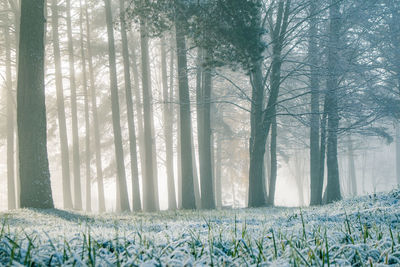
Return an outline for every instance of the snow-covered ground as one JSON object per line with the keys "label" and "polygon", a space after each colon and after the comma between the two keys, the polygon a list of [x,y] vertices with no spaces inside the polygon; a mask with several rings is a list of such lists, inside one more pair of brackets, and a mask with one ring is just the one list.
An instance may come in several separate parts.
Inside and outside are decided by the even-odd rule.
{"label": "snow-covered ground", "polygon": [[88,215],[81,213],[61,211],[43,211],[23,210],[0,214],[0,265],[52,265],[103,266],[108,265],[133,266],[137,265],[148,266],[216,265],[235,266],[259,265],[286,266],[327,266],[327,260],[331,265],[342,266],[361,266],[400,265],[400,191],[396,190],[389,193],[356,198],[321,207],[303,208],[271,208],[206,211],[185,211],[152,213]]}

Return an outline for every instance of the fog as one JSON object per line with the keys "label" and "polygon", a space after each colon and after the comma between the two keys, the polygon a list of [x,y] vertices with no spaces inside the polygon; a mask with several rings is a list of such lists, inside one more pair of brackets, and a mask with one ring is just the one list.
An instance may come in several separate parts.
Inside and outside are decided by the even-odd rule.
{"label": "fog", "polygon": [[[104,203],[107,212],[134,210],[152,211],[177,208],[238,208],[268,206],[300,207],[330,203],[341,199],[396,189],[400,180],[399,163],[400,156],[399,105],[400,75],[399,4],[395,1],[317,1],[313,0],[224,2],[222,8],[212,1],[199,1],[193,11],[188,11],[196,1],[187,1],[177,11],[168,7],[167,1],[154,1],[154,6],[147,9],[142,1],[104,1],[85,0],[47,1],[45,30],[44,85],[46,106],[47,148],[52,196],[55,208],[102,212],[99,208],[99,181],[104,184]],[[29,81],[20,82],[17,71],[26,71],[19,58],[20,8],[20,0],[2,0],[0,8],[0,155],[0,211],[20,207],[20,188],[29,187],[29,175],[19,178],[19,145],[17,113],[36,112],[28,107],[23,111],[17,95],[23,86],[29,87]],[[111,11],[111,17],[106,16],[105,10]],[[224,13],[231,8],[232,14]]]}

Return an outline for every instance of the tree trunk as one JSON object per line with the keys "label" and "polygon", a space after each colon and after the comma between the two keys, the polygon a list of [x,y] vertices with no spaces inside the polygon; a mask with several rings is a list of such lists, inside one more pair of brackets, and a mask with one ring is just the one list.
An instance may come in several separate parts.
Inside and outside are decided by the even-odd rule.
{"label": "tree trunk", "polygon": [[[211,118],[210,107],[212,83],[212,76],[210,67],[206,67],[201,75],[202,84],[197,93],[199,94],[197,102],[198,110],[198,136],[200,173],[201,191],[201,207],[204,209],[214,209],[215,207],[213,184],[212,161],[211,154],[212,156],[211,131]],[[204,58],[207,63],[210,56],[210,52],[204,49]],[[202,65],[202,62],[198,63]]]}
{"label": "tree trunk", "polygon": [[[181,164],[182,160],[181,149],[181,137],[180,122],[180,105],[176,105],[177,109],[176,111],[177,115],[177,165],[178,185],[178,200],[177,198],[178,209],[182,209],[182,169]],[[179,102],[179,94],[177,90],[177,92],[176,101]]]}
{"label": "tree trunk", "polygon": [[[14,114],[15,102],[13,94],[12,76],[11,57],[11,44],[9,30],[9,25],[5,25],[4,30],[5,52],[6,56],[5,60],[6,70],[5,83],[6,81],[6,93],[5,91],[7,104],[6,102],[7,109],[7,183],[8,205],[8,209],[12,210],[17,208],[16,197],[16,189],[15,174],[14,167],[15,169],[14,154],[14,127],[15,129],[14,120]],[[7,10],[8,6],[6,2],[4,4],[4,9]],[[7,16],[6,23],[8,20],[8,13]]]}
{"label": "tree trunk", "polygon": [[86,1],[85,9],[86,21],[86,39],[87,45],[88,61],[90,81],[90,92],[92,105],[93,127],[95,146],[96,166],[96,170],[98,190],[99,212],[105,212],[105,197],[104,193],[103,172],[102,167],[101,152],[100,135],[98,115],[97,108],[97,99],[95,83],[95,79],[92,58],[92,54],[90,33],[90,29],[88,9],[88,4],[87,0]]}
{"label": "tree trunk", "polygon": [[46,121],[45,93],[44,88],[44,59],[45,15],[44,17],[45,4],[45,0],[37,0],[35,1],[21,1],[21,8],[20,35],[19,47],[17,101],[17,116],[19,152],[21,192],[20,197],[20,204],[22,208],[54,208],[52,196],[47,150]]}
{"label": "tree trunk", "polygon": [[[51,16],[52,26],[53,50],[54,56],[56,83],[57,105],[59,132],[61,151],[62,172],[63,190],[63,198],[64,208],[68,209],[72,208],[71,190],[70,177],[69,154],[67,130],[66,123],[65,110],[63,88],[61,65],[61,59],[59,43],[59,34],[58,29],[59,25],[58,20],[59,15],[58,12],[58,5],[57,0],[52,0],[51,11],[52,9],[52,18]],[[80,182],[74,182],[74,208],[78,210],[82,209],[81,185]]]}
{"label": "tree trunk", "polygon": [[267,136],[266,141],[265,151],[267,151],[264,156],[263,173],[263,185],[264,194],[267,200],[268,200],[269,194],[270,181],[271,167],[271,153],[268,153],[269,150],[270,152],[270,140]]}
{"label": "tree trunk", "polygon": [[320,176],[320,159],[319,132],[320,126],[319,103],[319,89],[318,66],[318,59],[317,34],[318,34],[316,13],[317,11],[317,4],[316,0],[312,0],[310,4],[310,15],[309,38],[308,57],[310,68],[310,80],[311,102],[310,134],[310,190],[311,194],[310,199],[310,205],[320,205],[322,201],[322,196],[323,176]]}
{"label": "tree trunk", "polygon": [[326,200],[322,197],[326,194],[324,193],[323,192],[323,184],[325,177],[325,172],[326,150],[326,134],[327,128],[326,130],[327,114],[327,109],[328,107],[327,98],[325,95],[323,114],[320,125],[321,130],[320,145],[319,171],[320,183],[316,184],[319,186],[318,189],[318,195],[320,199],[320,203],[315,205],[326,204]]}
{"label": "tree trunk", "polygon": [[91,172],[90,161],[91,157],[90,142],[90,128],[89,109],[88,86],[87,82],[86,65],[86,58],[84,46],[84,42],[83,35],[84,37],[83,28],[83,10],[82,1],[80,0],[80,37],[82,65],[83,87],[84,100],[85,118],[85,147],[86,149],[85,154],[86,176],[86,211],[90,213],[92,209],[91,206]]}
{"label": "tree trunk", "polygon": [[339,122],[337,93],[338,87],[338,71],[340,67],[339,64],[339,44],[340,18],[339,4],[334,0],[333,0],[329,9],[330,16],[329,35],[328,58],[327,98],[328,106],[328,126],[327,130],[328,134],[327,145],[327,168],[328,172],[327,195],[327,204],[341,199],[337,152],[337,138]]}
{"label": "tree trunk", "polygon": [[196,156],[195,149],[193,133],[193,129],[191,129],[191,138],[192,150],[191,148],[192,153],[193,165],[193,180],[194,188],[195,200],[196,208],[199,209],[201,208],[201,195],[200,191],[199,178],[198,173]]}
{"label": "tree trunk", "polygon": [[124,72],[125,88],[127,111],[128,132],[129,134],[131,172],[132,186],[132,211],[141,211],[141,202],[140,195],[139,180],[137,158],[136,135],[136,131],[134,122],[133,101],[131,81],[129,56],[128,39],[126,30],[125,15],[125,0],[120,0],[120,12],[121,28],[121,32],[123,55]]}
{"label": "tree trunk", "polygon": [[[20,14],[21,10],[20,6],[20,2],[14,3],[16,2],[10,1],[9,2],[12,7],[12,8],[14,15],[14,24],[15,32],[14,32],[16,43],[16,56],[15,73],[18,73],[19,53],[19,49],[20,27]],[[20,185],[19,166],[19,145],[18,138],[16,138],[15,143],[15,151],[14,155],[15,169],[15,178],[16,200],[16,207],[20,208],[20,189],[21,183]],[[14,110],[16,110],[16,104],[15,95],[14,98]],[[18,131],[16,126],[14,131]],[[14,118],[14,122],[15,124],[15,120]]]}
{"label": "tree trunk", "polygon": [[400,186],[400,123],[397,122],[395,128],[395,132],[396,130],[395,136],[396,156],[396,172],[397,182]]}
{"label": "tree trunk", "polygon": [[[140,160],[141,174],[143,183],[146,176],[145,150],[144,138],[143,119],[143,113],[142,96],[141,98],[139,75],[137,63],[138,62],[136,54],[136,44],[134,35],[130,33],[131,45],[130,54],[132,55],[131,62],[132,69],[133,73],[134,87],[134,95],[136,100],[135,104],[137,116],[138,128],[138,138],[137,138],[139,150]],[[145,192],[143,188],[142,194],[143,192],[143,200],[144,198]]]}
{"label": "tree trunk", "polygon": [[114,37],[112,17],[112,12],[111,7],[110,0],[104,0],[105,4],[106,17],[108,38],[109,56],[110,80],[111,94],[112,116],[114,139],[115,150],[117,169],[117,188],[119,188],[119,194],[117,197],[117,201],[119,198],[119,206],[117,203],[117,207],[120,206],[121,211],[130,211],[128,194],[127,189],[123,150],[122,141],[120,121],[120,115],[119,104],[117,75],[116,64],[115,52]]}
{"label": "tree trunk", "polygon": [[264,110],[264,79],[262,73],[262,62],[255,62],[250,73],[252,88],[251,119],[250,155],[249,178],[249,198],[248,205],[251,207],[257,207],[265,205],[265,197],[262,185],[263,175],[263,168],[266,140],[273,120],[275,116],[277,102],[281,81],[281,69],[282,61],[281,54],[288,24],[289,19],[290,6],[291,0],[279,1],[275,25],[271,25],[272,49],[272,58],[270,79],[271,87],[266,108]]}
{"label": "tree trunk", "polygon": [[142,20],[140,24],[141,53],[142,59],[142,81],[143,105],[144,123],[145,163],[145,176],[143,177],[144,207],[144,211],[156,211],[157,207],[154,189],[155,189],[154,181],[155,181],[154,177],[153,148],[152,132],[151,121],[151,112],[150,108],[151,102],[151,93],[149,69],[148,38],[147,35],[145,22]]}
{"label": "tree trunk", "polygon": [[269,127],[266,130],[262,124],[263,110],[264,87],[263,84],[262,79],[261,63],[258,63],[252,71],[253,82],[252,87],[251,119],[250,155],[249,180],[248,207],[259,207],[265,205],[265,198],[264,191],[262,186],[263,182],[263,168],[265,149],[266,139],[268,135]]}
{"label": "tree trunk", "polygon": [[352,196],[357,196],[357,186],[356,171],[355,166],[354,153],[353,144],[352,140],[350,136],[348,136],[348,165],[349,179],[351,191],[350,191]]}
{"label": "tree trunk", "polygon": [[[275,115],[272,122],[271,127],[271,137],[270,152],[271,166],[270,164],[269,186],[268,199],[267,204],[271,206],[274,206],[275,196],[276,183],[277,175],[277,128],[276,115]],[[275,110],[274,113],[276,114]]]}
{"label": "tree trunk", "polygon": [[216,149],[215,178],[215,201],[217,209],[222,207],[222,185],[221,180],[222,174],[221,176],[222,166],[222,139],[220,134],[216,133],[216,139],[215,137],[216,143]]}
{"label": "tree trunk", "polygon": [[194,209],[196,208],[194,192],[193,162],[192,153],[191,126],[190,101],[187,69],[186,46],[184,31],[179,23],[176,23],[176,43],[178,59],[179,96],[180,110],[180,132],[181,154],[182,187],[182,209]]}
{"label": "tree trunk", "polygon": [[[175,184],[174,180],[173,157],[173,126],[172,119],[173,121],[172,107],[170,95],[169,90],[172,91],[172,83],[168,89],[167,64],[167,59],[165,43],[165,39],[166,38],[162,37],[161,42],[161,70],[162,74],[163,96],[164,103],[163,108],[164,130],[165,141],[166,157],[166,167],[168,187],[168,210],[175,210],[177,207],[176,203]],[[172,57],[170,68],[173,68],[173,57]]]}
{"label": "tree trunk", "polygon": [[[66,15],[68,42],[69,66],[70,77],[71,111],[72,124],[73,160],[73,166],[74,184],[81,184],[80,163],[80,154],[79,141],[78,126],[77,103],[77,93],[75,75],[75,66],[74,53],[72,32],[71,13],[71,0],[66,0]],[[76,186],[74,190],[79,190]]]}

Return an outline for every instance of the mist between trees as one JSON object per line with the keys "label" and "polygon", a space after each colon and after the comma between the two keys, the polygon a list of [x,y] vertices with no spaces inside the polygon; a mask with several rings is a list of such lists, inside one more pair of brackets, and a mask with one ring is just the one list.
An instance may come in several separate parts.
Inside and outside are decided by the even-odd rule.
{"label": "mist between trees", "polygon": [[157,211],[161,209],[208,209],[283,205],[288,206],[320,205],[337,201],[345,197],[386,190],[396,187],[400,181],[400,3],[395,0],[276,0],[202,0],[198,1],[170,0],[106,0],[102,1],[82,0],[0,0],[0,77],[1,91],[0,148],[2,152],[0,171],[0,209],[13,209],[21,207],[74,209],[92,212]]}

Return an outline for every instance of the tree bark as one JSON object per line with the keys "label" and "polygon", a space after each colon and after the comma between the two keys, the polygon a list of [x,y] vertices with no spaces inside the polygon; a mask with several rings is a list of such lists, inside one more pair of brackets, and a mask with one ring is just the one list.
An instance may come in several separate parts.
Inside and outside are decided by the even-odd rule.
{"label": "tree bark", "polygon": [[192,147],[191,152],[192,150],[193,168],[193,180],[194,188],[195,200],[196,208],[199,209],[201,208],[201,195],[200,191],[199,178],[198,173],[196,156],[195,149],[193,133],[193,129],[191,129],[191,139]]}
{"label": "tree bark", "polygon": [[396,152],[396,172],[397,182],[400,186],[400,123],[397,122],[395,126],[395,131],[396,131],[395,135],[396,139],[395,138]]}
{"label": "tree bark", "polygon": [[139,179],[137,159],[136,132],[134,121],[133,101],[131,81],[129,57],[128,40],[126,29],[125,14],[125,0],[120,0],[120,12],[121,28],[122,50],[124,69],[125,91],[126,97],[127,113],[128,131],[129,135],[130,153],[130,158],[132,186],[132,207],[133,211],[141,211],[141,204],[139,183]]}
{"label": "tree bark", "polygon": [[316,0],[312,0],[310,4],[310,9],[309,38],[308,57],[310,68],[310,78],[311,104],[310,133],[310,190],[311,194],[310,199],[310,205],[320,205],[322,202],[322,196],[323,176],[320,176],[320,158],[319,133],[320,126],[319,103],[319,89],[318,66],[318,59],[317,34],[318,34],[316,13],[317,11],[317,4]]}
{"label": "tree bark", "polygon": [[180,132],[181,154],[182,187],[182,209],[194,209],[196,208],[194,192],[193,162],[192,152],[191,125],[190,102],[187,69],[186,44],[184,32],[179,23],[176,23],[176,43],[178,59],[178,68],[179,90],[180,116]]}
{"label": "tree bark", "polygon": [[[143,111],[142,98],[140,90],[140,85],[138,68],[137,64],[138,60],[136,54],[136,44],[134,35],[130,33],[131,45],[130,53],[131,55],[131,64],[133,73],[134,87],[135,105],[137,117],[138,133],[138,139],[137,137],[140,159],[140,168],[141,172],[142,180],[146,178],[145,150],[144,140],[143,117]],[[142,193],[145,194],[144,189],[143,189]]]}
{"label": "tree bark", "polygon": [[106,17],[108,38],[109,56],[110,80],[111,94],[112,116],[114,139],[115,150],[117,169],[117,187],[119,194],[117,197],[117,201],[119,200],[119,204],[117,203],[117,207],[120,206],[121,211],[130,211],[128,194],[127,189],[126,177],[124,161],[124,155],[123,151],[121,130],[120,121],[119,99],[118,94],[118,87],[115,52],[114,35],[113,29],[112,14],[110,0],[104,0],[105,4]]}
{"label": "tree bark", "polygon": [[[59,25],[58,20],[59,15],[58,12],[58,5],[57,0],[52,0],[51,8],[52,12],[52,18],[51,16],[52,26],[53,50],[54,56],[56,83],[57,105],[59,132],[61,151],[62,172],[63,190],[63,198],[64,208],[68,209],[72,208],[71,188],[70,179],[69,153],[65,109],[62,78],[61,61],[59,42],[59,34],[58,29]],[[81,183],[74,181],[74,209],[81,210],[82,208]]]}
{"label": "tree bark", "polygon": [[350,136],[348,136],[348,169],[349,179],[351,191],[350,191],[352,196],[357,196],[357,184],[356,173],[354,155],[353,142]]}
{"label": "tree bark", "polygon": [[86,69],[86,56],[84,47],[84,43],[83,20],[83,11],[82,0],[80,0],[80,38],[82,66],[83,88],[84,99],[85,119],[85,144],[86,152],[85,150],[86,180],[86,211],[90,213],[92,209],[91,200],[91,172],[90,161],[91,157],[90,142],[90,130],[89,107],[89,98],[87,78]]}
{"label": "tree bark", "polygon": [[263,168],[265,149],[266,139],[268,135],[269,125],[266,129],[262,122],[263,110],[264,87],[262,81],[261,61],[255,67],[252,71],[252,92],[251,115],[251,123],[250,152],[249,182],[248,205],[250,207],[259,207],[265,205],[265,199],[264,190],[262,186],[263,182]]}
{"label": "tree bark", "polygon": [[341,199],[337,151],[338,138],[337,138],[339,122],[338,105],[337,95],[338,85],[339,57],[339,44],[340,18],[339,4],[335,0],[331,0],[331,5],[329,9],[330,16],[328,56],[328,64],[327,93],[328,111],[327,109],[328,117],[328,126],[327,130],[328,134],[327,145],[327,169],[328,173],[327,192],[327,204]]}
{"label": "tree bark", "polygon": [[[198,122],[198,141],[200,171],[201,193],[201,207],[204,209],[214,209],[215,207],[213,184],[212,162],[211,125],[211,118],[210,107],[212,83],[212,76],[210,66],[203,69],[201,77],[202,84],[199,88],[197,94],[199,95],[197,100]],[[203,55],[207,63],[210,56],[210,51],[204,50]],[[202,64],[201,60],[198,64]],[[199,50],[203,50],[200,47]]]}
{"label": "tree bark", "polygon": [[[164,130],[165,141],[166,155],[166,167],[168,187],[168,210],[173,210],[177,209],[174,177],[173,160],[174,155],[173,154],[173,116],[172,112],[173,108],[171,103],[173,99],[170,99],[170,92],[173,88],[172,89],[172,83],[168,89],[167,65],[167,56],[165,44],[165,39],[166,38],[162,37],[161,42],[161,70],[162,74],[163,96],[164,103],[163,108]],[[170,68],[173,68],[173,56],[171,61]]]}
{"label": "tree bark", "polygon": [[101,155],[101,148],[100,135],[98,115],[97,106],[97,101],[95,81],[94,70],[93,65],[92,54],[90,29],[88,8],[88,4],[87,0],[85,1],[86,29],[86,35],[88,63],[90,80],[90,89],[92,114],[93,118],[93,127],[95,148],[96,164],[96,168],[97,182],[98,190],[99,212],[105,212],[105,199],[104,190],[103,175]]}
{"label": "tree bark", "polygon": [[[80,154],[79,141],[78,126],[77,103],[77,94],[75,74],[75,64],[74,53],[72,32],[71,11],[71,0],[66,0],[66,15],[67,29],[68,43],[69,65],[70,78],[71,110],[72,132],[72,140],[73,144],[72,148],[73,152],[73,168],[74,184],[81,184],[80,163]],[[74,190],[79,190],[76,186]]]}
{"label": "tree bark", "polygon": [[222,207],[222,185],[221,181],[222,175],[222,141],[221,134],[217,133],[216,134],[216,139],[215,137],[216,143],[216,149],[215,178],[215,199],[217,209]]}
{"label": "tree bark", "polygon": [[[15,101],[13,93],[11,57],[11,45],[9,29],[9,25],[5,25],[4,28],[5,53],[6,55],[5,61],[6,73],[5,77],[6,87],[6,94],[7,104],[6,102],[7,110],[7,175],[7,181],[8,209],[12,210],[17,208],[15,171],[14,152],[14,145],[15,141],[14,137],[15,125],[14,119],[15,119],[14,111],[15,107]],[[4,2],[4,9],[7,10],[8,6],[6,2]],[[7,15],[6,23],[8,20],[8,12]]]}
{"label": "tree bark", "polygon": [[18,69],[17,104],[17,120],[18,130],[20,179],[21,185],[20,204],[22,208],[54,208],[52,196],[47,150],[45,93],[44,90],[44,56],[45,18],[44,13],[46,5],[44,0],[26,1],[21,1],[21,12]]}
{"label": "tree bark", "polygon": [[274,111],[275,115],[272,122],[271,127],[271,134],[270,155],[271,164],[270,165],[269,186],[268,199],[267,204],[271,206],[274,206],[275,196],[276,183],[277,175],[277,128],[276,115],[276,111]]}
{"label": "tree bark", "polygon": [[149,67],[148,40],[146,28],[145,21],[141,20],[140,27],[141,52],[142,60],[142,83],[143,105],[144,124],[145,162],[145,175],[143,179],[144,205],[144,211],[157,211],[157,207],[155,195],[155,186],[154,182],[155,180],[154,175],[153,148],[151,115],[152,115],[150,107],[151,103],[151,91],[150,82]]}

